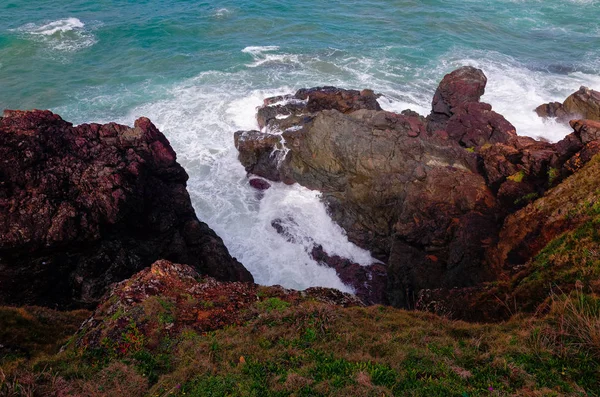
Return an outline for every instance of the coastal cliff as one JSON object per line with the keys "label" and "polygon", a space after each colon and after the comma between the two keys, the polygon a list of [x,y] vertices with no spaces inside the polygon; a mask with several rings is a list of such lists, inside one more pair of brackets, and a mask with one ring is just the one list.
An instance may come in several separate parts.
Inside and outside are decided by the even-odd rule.
{"label": "coastal cliff", "polygon": [[133,128],[116,124],[86,124],[74,126],[49,111],[5,111],[0,121],[0,249],[0,304],[31,304],[55,307],[93,307],[112,283],[122,281],[159,259],[169,259],[190,265],[198,271],[226,281],[252,281],[252,276],[239,262],[230,256],[221,239],[205,224],[196,217],[186,188],[187,172],[176,162],[176,155],[165,136],[146,118],[138,119]]}
{"label": "coastal cliff", "polygon": [[[385,264],[379,271],[386,274],[386,284],[378,282],[371,285],[383,298],[378,302],[406,308],[426,308],[470,320],[489,320],[507,318],[512,313],[503,306],[513,292],[502,293],[499,306],[487,288],[505,279],[517,284],[524,266],[533,265],[536,256],[545,246],[562,233],[574,230],[591,217],[584,216],[551,227],[546,218],[557,207],[547,203],[560,201],[565,208],[594,203],[598,198],[589,183],[598,178],[593,163],[586,167],[598,150],[598,125],[596,121],[584,119],[570,121],[575,131],[556,144],[519,135],[514,126],[488,104],[480,102],[488,80],[482,70],[471,67],[463,67],[445,76],[439,84],[432,101],[431,112],[426,118],[410,110],[398,114],[381,110],[375,103],[376,94],[368,90],[356,91],[325,87],[299,90],[296,94],[267,98],[256,114],[261,131],[237,131],[234,137],[240,160],[250,174],[290,184],[297,183],[320,192],[332,218],[347,232],[348,238]],[[579,116],[597,107],[597,92],[583,88],[565,102],[580,107]],[[521,306],[533,310],[548,297],[550,290],[547,286],[528,296]],[[575,285],[557,280],[554,286],[570,291]],[[444,296],[461,296],[450,304],[444,305]],[[277,224],[277,230],[285,233],[285,225]],[[540,208],[535,214],[530,207]]]}
{"label": "coastal cliff", "polygon": [[[49,111],[6,111],[0,121],[0,299],[0,367],[0,395],[106,396],[229,395],[249,396],[445,395],[598,395],[600,348],[598,342],[600,270],[600,189],[600,123],[587,119],[569,120],[574,132],[555,144],[518,135],[513,125],[481,100],[488,79],[481,70],[466,66],[443,77],[426,118],[408,109],[400,114],[382,110],[373,91],[320,87],[266,99],[256,116],[261,130],[235,132],[234,141],[253,188],[269,190],[270,182],[296,183],[321,192],[332,219],[344,228],[350,240],[371,252],[380,261],[366,267],[330,253],[315,242],[309,255],[323,266],[332,267],[357,295],[316,287],[301,291],[254,284],[251,274],[229,254],[221,239],[195,215],[186,188],[187,177],[166,137],[146,118],[138,119],[133,128],[112,123],[74,126]],[[270,224],[286,241],[294,242],[294,218],[274,218]],[[573,94],[595,101],[597,92],[589,90]]]}

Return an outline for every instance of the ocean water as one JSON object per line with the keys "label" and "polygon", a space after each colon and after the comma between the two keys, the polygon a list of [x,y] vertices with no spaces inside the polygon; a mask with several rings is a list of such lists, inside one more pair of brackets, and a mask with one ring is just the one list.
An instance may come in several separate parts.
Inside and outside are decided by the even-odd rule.
{"label": "ocean water", "polygon": [[[266,96],[291,92],[301,87],[328,85],[357,89],[370,88],[383,94],[380,103],[385,109],[397,111],[409,108],[427,115],[434,89],[444,74],[465,63],[483,69],[489,79],[484,99],[517,127],[517,133],[557,141],[569,132],[569,128],[539,119],[531,110],[543,102],[560,101],[583,84],[600,90],[600,0],[372,0],[288,1],[218,0],[210,2],[184,0],[0,0],[0,109],[51,109],[74,123],[115,121],[131,125],[137,117],[148,116],[167,135],[190,176],[189,189],[198,216],[209,224],[223,239],[233,255],[246,265],[259,283],[301,288],[318,285],[350,291],[330,269],[319,267],[305,252],[315,242],[323,245],[327,252],[348,257],[362,264],[372,263],[371,255],[348,242],[343,231],[329,219],[317,193],[295,186],[276,184],[262,196],[250,187],[233,145],[233,131],[255,128],[254,111]],[[270,225],[275,218],[293,219],[297,243],[286,242]]]}

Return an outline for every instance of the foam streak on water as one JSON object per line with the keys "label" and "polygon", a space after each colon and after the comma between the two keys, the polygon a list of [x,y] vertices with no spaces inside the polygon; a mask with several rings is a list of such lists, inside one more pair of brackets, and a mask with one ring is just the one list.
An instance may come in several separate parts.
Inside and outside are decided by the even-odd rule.
{"label": "foam streak on water", "polygon": [[67,52],[74,52],[91,46],[95,44],[97,40],[91,32],[85,30],[85,24],[77,18],[71,17],[41,24],[29,23],[22,26],[15,30],[27,37],[46,46],[47,49],[56,51]]}

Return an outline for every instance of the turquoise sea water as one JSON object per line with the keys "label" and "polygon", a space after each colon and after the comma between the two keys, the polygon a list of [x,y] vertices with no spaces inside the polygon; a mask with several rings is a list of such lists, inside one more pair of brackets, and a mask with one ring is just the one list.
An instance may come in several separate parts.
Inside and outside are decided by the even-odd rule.
{"label": "turquoise sea water", "polygon": [[[289,92],[301,87],[327,84],[350,88],[371,88],[385,95],[379,100],[384,108],[397,111],[409,107],[426,115],[436,84],[444,74],[465,63],[482,68],[489,79],[484,99],[513,123],[522,134],[557,140],[569,132],[565,127],[540,121],[531,110],[543,102],[563,99],[583,84],[600,90],[600,0],[435,0],[255,1],[250,0],[201,2],[188,0],[1,0],[0,5],[0,108],[49,108],[73,123],[115,121],[130,124],[139,116],[149,116],[169,138],[190,176],[189,188],[197,213],[221,235],[232,252],[251,270],[260,283],[302,288],[316,284],[346,289],[330,269],[322,269],[309,259],[304,249],[315,241],[330,251],[368,264],[370,255],[348,243],[341,230],[331,223],[315,192],[277,184],[261,198],[247,185],[246,175],[237,161],[232,135],[236,129],[255,128],[254,110],[265,96]],[[286,243],[269,224],[276,217],[294,217],[293,227],[303,244]]]}

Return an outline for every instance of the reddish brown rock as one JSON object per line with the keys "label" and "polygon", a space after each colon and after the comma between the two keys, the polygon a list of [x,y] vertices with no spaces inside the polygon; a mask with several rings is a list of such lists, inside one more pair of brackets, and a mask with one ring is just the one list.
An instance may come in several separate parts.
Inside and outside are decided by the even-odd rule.
{"label": "reddish brown rock", "polygon": [[563,108],[566,113],[575,117],[571,118],[579,118],[600,121],[600,92],[582,86],[578,91],[570,95],[563,103]]}
{"label": "reddish brown rock", "polygon": [[311,257],[322,265],[333,268],[344,284],[352,287],[355,291],[355,295],[368,305],[377,304],[388,304],[386,295],[387,283],[387,266],[377,263],[366,266],[361,265],[336,255],[331,256],[324,251],[323,247],[319,245],[315,245],[311,252]]}
{"label": "reddish brown rock", "polygon": [[487,82],[487,78],[481,70],[470,66],[464,66],[444,76],[435,93],[432,102],[432,110],[430,114],[427,118],[428,122],[427,128],[429,132],[433,132],[437,130],[445,130],[446,125],[451,116],[455,113],[455,109],[464,104],[475,102],[479,102],[480,97],[484,94]]}
{"label": "reddish brown rock", "polygon": [[335,110],[345,113],[350,113],[360,109],[375,110],[381,110],[380,106],[377,101],[377,96],[372,90],[347,90],[334,87],[317,87],[306,89],[300,89],[293,95],[285,95],[264,99],[264,105],[257,110],[257,121],[260,129],[285,131],[291,128],[297,128],[311,120],[311,115],[322,110]]}
{"label": "reddish brown rock", "polygon": [[271,186],[268,182],[262,179],[256,178],[254,178],[249,180],[249,184],[254,188],[261,191],[269,189]]}
{"label": "reddish brown rock", "polygon": [[582,120],[571,120],[570,125],[574,130],[576,136],[578,137],[582,144],[586,144],[592,141],[600,140],[600,121],[597,121],[584,119]]}
{"label": "reddish brown rock", "polygon": [[377,97],[372,90],[364,90],[360,91],[354,90],[346,90],[333,87],[318,87],[309,89],[302,89],[296,92],[295,97],[303,100],[307,100],[307,110],[312,113],[324,110],[330,110],[334,109],[344,113],[350,113],[354,111],[362,109],[373,110],[382,110],[377,101]]}
{"label": "reddish brown rock", "polygon": [[176,155],[165,136],[146,118],[137,119],[134,128],[116,124],[85,124],[75,127],[49,111],[6,111],[0,121],[0,249],[0,303],[5,304],[31,304],[66,307],[94,305],[110,284],[125,279],[160,258],[168,258],[189,264],[201,273],[211,275],[222,280],[238,280],[251,281],[252,277],[242,265],[230,256],[222,241],[208,226],[197,219],[186,190],[187,174],[176,161]]}
{"label": "reddish brown rock", "polygon": [[549,103],[543,104],[537,107],[535,111],[539,117],[548,118],[558,118],[562,119],[568,117],[562,106],[562,103],[558,102],[551,102]]}
{"label": "reddish brown rock", "polygon": [[513,136],[505,143],[499,143],[492,145],[485,145],[478,150],[482,173],[486,178],[489,186],[494,192],[505,210],[511,212],[525,205],[543,194],[545,190],[561,179],[560,167],[560,160],[554,145],[546,142],[537,141],[529,137]]}
{"label": "reddish brown rock", "polygon": [[571,174],[576,172],[583,168],[587,163],[591,161],[594,156],[600,152],[600,141],[596,140],[588,143],[578,152],[573,156],[564,164],[564,168],[567,172]]}
{"label": "reddish brown rock", "polygon": [[519,211],[507,217],[500,232],[498,245],[490,254],[497,268],[510,268],[524,264],[533,257],[552,240],[564,232],[575,228],[585,222],[589,217],[585,210],[596,201],[597,184],[600,173],[600,158],[596,157],[582,169],[563,181],[556,187],[548,192],[543,196]]}
{"label": "reddish brown rock", "polygon": [[489,143],[506,143],[512,137],[516,137],[516,128],[501,115],[491,110],[492,108],[490,104],[475,102],[471,102],[454,109],[454,113],[447,123],[446,130],[450,138],[457,141],[464,147],[471,148],[480,147]]}
{"label": "reddish brown rock", "polygon": [[364,305],[355,296],[326,288],[311,288],[301,292],[278,287],[260,287],[252,283],[230,282],[221,282],[210,277],[202,276],[189,266],[160,260],[130,278],[115,285],[104,297],[91,317],[82,325],[71,347],[78,349],[97,349],[112,357],[122,357],[141,350],[154,351],[165,338],[173,338],[187,330],[203,333],[233,325],[240,325],[273,309],[268,306],[270,299],[277,298],[292,306],[308,299],[344,307]]}

